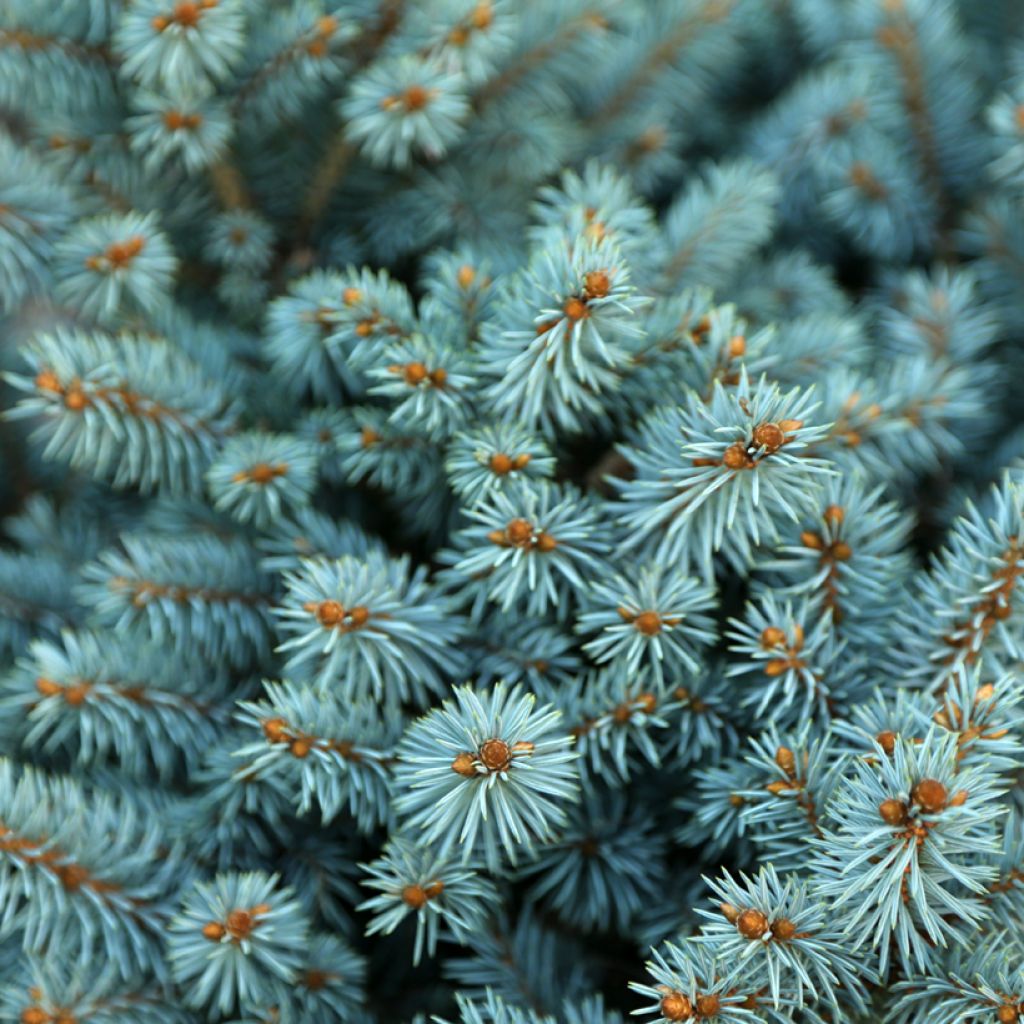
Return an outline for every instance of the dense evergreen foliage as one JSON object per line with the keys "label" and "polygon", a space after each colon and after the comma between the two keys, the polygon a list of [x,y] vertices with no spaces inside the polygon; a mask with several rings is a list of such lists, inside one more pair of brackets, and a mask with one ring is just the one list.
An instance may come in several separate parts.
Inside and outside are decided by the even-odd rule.
{"label": "dense evergreen foliage", "polygon": [[1024,8],[1011,0],[0,0],[0,1020],[28,1024],[623,1024],[631,1010],[658,1024],[1011,1024],[1024,1019],[1024,418]]}

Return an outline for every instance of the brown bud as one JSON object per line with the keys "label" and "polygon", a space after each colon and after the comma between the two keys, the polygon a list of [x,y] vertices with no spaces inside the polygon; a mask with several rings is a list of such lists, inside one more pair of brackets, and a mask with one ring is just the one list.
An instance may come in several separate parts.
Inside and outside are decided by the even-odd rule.
{"label": "brown bud", "polygon": [[889,730],[885,730],[877,734],[875,738],[879,745],[886,755],[892,756],[894,750],[897,738],[897,734]]}
{"label": "brown bud", "polygon": [[[165,126],[170,132],[195,127],[202,121],[198,115],[188,115],[179,111],[169,110],[164,113],[163,120]],[[230,234],[231,241],[239,244],[247,237],[243,229],[235,228]],[[235,234],[240,231],[244,234],[241,240],[236,241]]]}
{"label": "brown bud", "polygon": [[229,912],[226,922],[226,930],[235,940],[246,938],[252,931],[255,925],[252,914],[248,910],[242,909],[236,909]]}
{"label": "brown bud", "polygon": [[422,85],[415,84],[408,86],[402,96],[402,102],[408,111],[413,111],[423,109],[429,101],[430,97],[429,91]]}
{"label": "brown bud", "polygon": [[880,816],[888,825],[895,826],[903,824],[906,820],[908,811],[906,804],[902,801],[894,798],[890,798],[882,802],[878,807]]}
{"label": "brown bud", "polygon": [[796,760],[794,752],[790,749],[781,745],[776,751],[775,758],[776,763],[788,776],[793,777],[796,773]]}
{"label": "brown bud", "polygon": [[576,322],[589,316],[589,311],[585,302],[577,297],[571,297],[564,303],[563,310],[565,314],[571,321]]}
{"label": "brown bud", "polygon": [[784,918],[780,918],[771,924],[771,931],[773,936],[777,941],[784,942],[791,941],[796,935],[796,928],[792,921]]}
{"label": "brown bud", "polygon": [[312,991],[318,991],[324,989],[331,979],[331,975],[327,972],[316,968],[312,968],[305,971],[300,977],[299,982],[305,988]]}
{"label": "brown bud", "polygon": [[820,535],[811,531],[803,531],[800,536],[801,544],[806,547],[816,550],[822,550],[824,546],[824,542]]}
{"label": "brown bud", "polygon": [[698,995],[696,1002],[698,1016],[707,1018],[716,1016],[719,1012],[721,1005],[719,996],[715,994]]}
{"label": "brown bud", "polygon": [[644,636],[651,637],[659,633],[661,629],[661,619],[657,612],[649,610],[637,615],[633,621],[634,627]]}
{"label": "brown bud", "polygon": [[36,1006],[24,1008],[20,1015],[20,1024],[51,1024],[52,1019],[49,1013],[40,1007]]}
{"label": "brown bud", "polygon": [[37,690],[43,697],[54,696],[60,693],[63,688],[57,683],[45,677],[38,677],[35,684]]}
{"label": "brown bud", "polygon": [[288,732],[288,722],[283,718],[275,718],[266,720],[262,724],[262,728],[265,736],[270,743],[280,743],[287,742],[290,738]]}
{"label": "brown bud", "polygon": [[585,291],[588,298],[602,298],[607,296],[611,288],[611,283],[609,275],[605,270],[597,270],[588,272],[585,276]]}
{"label": "brown bud", "polygon": [[352,628],[359,628],[365,625],[370,617],[370,610],[364,606],[356,606],[348,611],[347,616],[349,623]]}
{"label": "brown bud", "polygon": [[266,463],[261,462],[253,466],[246,474],[249,480],[256,484],[265,485],[270,482],[279,475],[275,467],[273,467]]}
{"label": "brown bud", "polygon": [[769,453],[777,451],[785,443],[785,436],[780,426],[774,423],[763,423],[754,428],[753,441],[756,446],[765,448]]}
{"label": "brown bud", "polygon": [[653,715],[655,707],[657,709],[657,697],[652,693],[638,693],[633,702],[640,706],[639,710],[646,715]]}
{"label": "brown bud", "polygon": [[145,246],[145,239],[139,236],[135,236],[123,242],[114,242],[107,247],[102,256],[93,256],[86,260],[86,266],[90,269],[98,269],[107,271],[128,266]]}
{"label": "brown bud", "polygon": [[455,758],[451,764],[451,769],[456,773],[464,777],[469,778],[475,777],[477,773],[472,755],[468,753],[460,753]]}
{"label": "brown bud", "polygon": [[729,344],[728,353],[731,358],[739,358],[746,354],[746,343],[745,338],[741,335],[736,335],[730,340]]}
{"label": "brown bud", "polygon": [[513,461],[507,454],[501,453],[495,453],[490,457],[489,464],[489,468],[497,475],[502,476],[507,474],[513,469]]}
{"label": "brown bud", "polygon": [[530,543],[533,537],[533,524],[526,520],[522,519],[514,519],[507,524],[505,532],[509,542],[515,546],[521,547]]}
{"label": "brown bud", "polygon": [[944,784],[934,779],[923,779],[916,784],[912,792],[913,799],[926,813],[936,813],[942,810],[947,804],[948,792]]}
{"label": "brown bud", "polygon": [[996,1011],[996,1017],[999,1024],[1015,1024],[1020,1018],[1019,1010],[1016,1006],[1008,1004],[1001,1004]]}
{"label": "brown bud", "polygon": [[35,384],[38,390],[59,393],[63,390],[59,379],[53,371],[48,370],[44,370],[39,373],[35,379]]}
{"label": "brown bud", "polygon": [[429,897],[423,887],[418,884],[412,884],[404,887],[401,894],[402,899],[409,907],[419,910],[427,904]]}
{"label": "brown bud", "polygon": [[688,997],[677,991],[671,991],[662,998],[660,1005],[661,1015],[669,1021],[677,1022],[690,1020],[693,1015],[692,1004]]}
{"label": "brown bud", "polygon": [[475,269],[469,264],[460,266],[457,272],[457,282],[461,288],[466,289],[470,287],[475,279],[476,273]]}
{"label": "brown bud", "polygon": [[616,723],[624,725],[630,721],[634,709],[629,701],[619,704],[613,711],[613,718]]}
{"label": "brown bud", "polygon": [[332,600],[326,600],[321,602],[316,606],[315,611],[316,618],[320,624],[326,627],[332,627],[337,625],[343,620],[345,613],[345,609],[339,602]]}
{"label": "brown bud", "polygon": [[831,547],[831,554],[833,559],[839,561],[845,561],[852,557],[852,549],[849,544],[843,541],[838,541]]}
{"label": "brown bud", "polygon": [[394,372],[401,372],[405,383],[411,386],[416,386],[426,379],[428,375],[427,367],[422,362],[414,361],[402,367],[396,367]]}
{"label": "brown bud", "polygon": [[505,771],[511,763],[512,757],[511,750],[507,742],[499,738],[492,738],[482,744],[479,751],[479,758],[483,765],[490,771]]}
{"label": "brown bud", "polygon": [[542,532],[540,532],[535,539],[534,544],[535,549],[542,553],[549,553],[557,547],[557,541],[552,535]]}
{"label": "brown bud", "polygon": [[832,504],[827,507],[823,514],[823,518],[827,523],[835,525],[841,524],[844,520],[845,512],[842,506]]}
{"label": "brown bud", "polygon": [[223,925],[218,922],[209,922],[203,926],[202,931],[203,937],[212,942],[219,942],[224,936],[226,931]]}
{"label": "brown bud", "polygon": [[475,29],[482,30],[488,28],[491,24],[493,20],[493,11],[489,0],[481,0],[472,13],[471,20]]}
{"label": "brown bud", "polygon": [[949,805],[953,807],[958,807],[963,805],[967,801],[969,794],[967,790],[960,790],[949,800]]}
{"label": "brown bud", "polygon": [[761,639],[761,645],[767,650],[784,645],[786,640],[785,632],[781,628],[770,626],[762,630]]}
{"label": "brown bud", "polygon": [[745,468],[748,464],[748,459],[745,446],[742,442],[736,442],[728,447],[724,453],[722,458],[722,462],[727,468],[735,470]]}
{"label": "brown bud", "polygon": [[761,938],[768,929],[768,921],[766,915],[758,909],[750,908],[740,914],[736,922],[737,931],[745,938],[749,940],[755,940]]}
{"label": "brown bud", "polygon": [[78,388],[70,388],[65,395],[64,401],[65,407],[72,411],[79,412],[85,409],[89,403],[87,396]]}
{"label": "brown bud", "polygon": [[732,924],[736,924],[741,912],[733,905],[726,903],[720,904],[720,909],[724,917]]}

